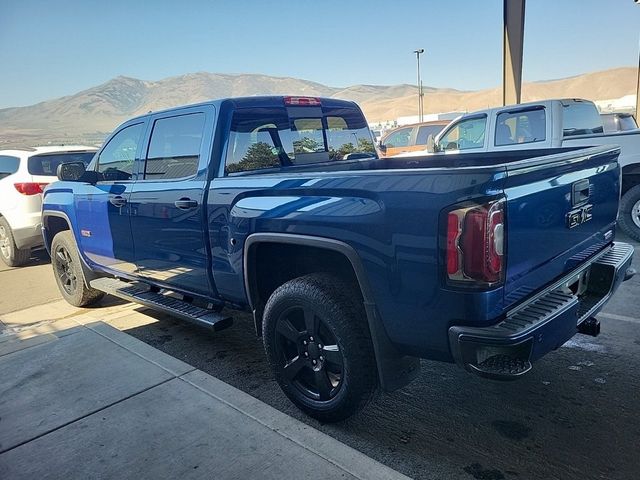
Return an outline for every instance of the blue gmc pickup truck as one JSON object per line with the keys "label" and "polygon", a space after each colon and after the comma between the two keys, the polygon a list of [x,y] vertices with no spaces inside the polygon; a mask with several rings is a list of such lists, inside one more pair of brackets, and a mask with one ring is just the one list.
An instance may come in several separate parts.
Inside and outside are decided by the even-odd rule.
{"label": "blue gmc pickup truck", "polygon": [[534,361],[563,344],[576,333],[596,335],[600,328],[595,316],[623,280],[631,277],[632,246],[614,241],[620,184],[617,147],[583,147],[389,159],[378,159],[366,121],[356,103],[330,99],[274,96],[225,99],[144,115],[118,127],[86,168],[81,162],[60,165],[59,180],[46,189],[43,200],[43,233],[60,291],[66,300],[77,307],[94,303],[106,293],[140,303],[216,331],[231,325],[230,309],[251,311],[276,379],[287,396],[306,413],[323,421],[339,421],[363,408],[378,388],[389,391],[406,385],[419,371],[419,357],[457,363],[472,373],[492,379],[516,379],[530,370]]}

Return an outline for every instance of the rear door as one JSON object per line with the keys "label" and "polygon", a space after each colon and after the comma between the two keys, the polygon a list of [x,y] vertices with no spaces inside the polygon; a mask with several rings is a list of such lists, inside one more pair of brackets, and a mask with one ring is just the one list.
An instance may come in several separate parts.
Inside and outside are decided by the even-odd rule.
{"label": "rear door", "polygon": [[215,108],[210,105],[179,110],[151,117],[151,131],[149,141],[144,150],[143,160],[130,199],[133,239],[135,247],[135,261],[141,275],[169,288],[210,296],[214,294],[214,288],[209,271],[208,251],[205,232],[204,190],[207,180],[207,167],[210,156]]}
{"label": "rear door", "polygon": [[77,184],[74,199],[79,241],[81,248],[90,260],[101,266],[127,274],[133,274],[135,270],[133,243],[131,234],[129,198],[133,184],[134,167],[140,155],[146,122],[139,120],[123,126],[109,139],[92,163],[93,169],[100,173],[100,179],[95,185],[82,183]]}
{"label": "rear door", "polygon": [[617,161],[618,149],[607,147],[595,147],[578,152],[572,151],[534,159],[507,166],[508,176],[505,182],[505,192],[507,199],[507,269],[505,289],[506,303],[511,304],[566,273],[588,258],[602,249],[613,240],[617,213],[619,193],[619,167]]}

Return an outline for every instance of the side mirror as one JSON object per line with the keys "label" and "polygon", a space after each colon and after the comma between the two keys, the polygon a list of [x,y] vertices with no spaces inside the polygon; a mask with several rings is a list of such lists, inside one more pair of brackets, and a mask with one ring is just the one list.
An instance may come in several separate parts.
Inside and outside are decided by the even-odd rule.
{"label": "side mirror", "polygon": [[83,162],[77,161],[79,162],[73,162],[61,163],[57,168],[57,176],[59,180],[64,181],[79,181],[85,172],[86,168]]}
{"label": "side mirror", "polygon": [[384,144],[380,143],[378,146],[378,148],[382,155],[385,155],[387,151],[387,146]]}

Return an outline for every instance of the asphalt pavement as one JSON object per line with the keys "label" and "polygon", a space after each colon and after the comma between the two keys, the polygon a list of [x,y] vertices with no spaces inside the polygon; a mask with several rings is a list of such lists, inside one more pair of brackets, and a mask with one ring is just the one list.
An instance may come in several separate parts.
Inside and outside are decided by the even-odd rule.
{"label": "asphalt pavement", "polygon": [[[236,321],[230,329],[213,334],[136,306],[148,321],[128,324],[127,317],[122,317],[116,326],[137,338],[257,398],[283,412],[310,425],[386,465],[411,477],[422,479],[619,479],[636,479],[640,468],[640,334],[640,278],[636,277],[624,283],[601,315],[602,333],[596,338],[578,335],[564,346],[536,363],[532,372],[517,382],[503,383],[488,381],[470,375],[453,365],[423,361],[421,374],[413,384],[391,394],[383,394],[361,414],[341,424],[323,425],[303,415],[287,400],[273,380],[260,341],[255,336],[249,315],[232,312]],[[53,296],[52,292],[31,292],[22,290],[20,304],[41,304],[39,298]],[[0,271],[0,285],[17,282],[14,270]],[[37,265],[19,272],[26,278],[45,274]],[[14,302],[2,288],[0,306],[4,310]],[[640,271],[640,250],[637,243],[634,267]],[[619,234],[619,240],[630,241]]]}

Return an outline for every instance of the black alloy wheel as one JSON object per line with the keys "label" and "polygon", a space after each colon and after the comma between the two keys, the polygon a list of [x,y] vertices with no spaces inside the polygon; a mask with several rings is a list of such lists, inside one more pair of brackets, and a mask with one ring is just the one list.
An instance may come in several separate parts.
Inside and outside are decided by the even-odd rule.
{"label": "black alloy wheel", "polygon": [[52,256],[53,266],[60,285],[68,295],[75,295],[78,287],[78,279],[75,270],[73,260],[65,245],[58,245]]}
{"label": "black alloy wheel", "polygon": [[265,305],[262,328],[264,347],[275,377],[283,391],[295,405],[309,415],[323,422],[341,421],[358,412],[373,398],[378,386],[377,367],[361,296],[356,286],[346,283],[338,277],[327,273],[313,273],[289,280],[274,291]]}
{"label": "black alloy wheel", "polygon": [[276,330],[276,351],[284,367],[283,374],[288,381],[304,395],[314,400],[326,401],[334,397],[340,389],[343,376],[344,360],[335,338],[316,311],[310,306],[290,308],[281,314],[277,321]]}
{"label": "black alloy wheel", "polygon": [[57,233],[52,240],[51,249],[51,260],[56,282],[62,295],[67,302],[77,307],[84,307],[95,303],[103,297],[104,293],[89,286],[85,280],[82,264],[72,233],[68,230]]}

